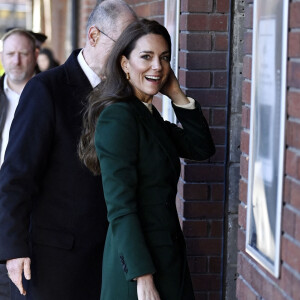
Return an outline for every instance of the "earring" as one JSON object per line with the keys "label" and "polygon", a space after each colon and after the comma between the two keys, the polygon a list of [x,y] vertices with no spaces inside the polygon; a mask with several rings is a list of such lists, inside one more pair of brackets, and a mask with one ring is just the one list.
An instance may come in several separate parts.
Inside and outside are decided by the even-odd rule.
{"label": "earring", "polygon": [[127,73],[126,74],[126,79],[129,80],[130,80],[130,76],[129,72]]}

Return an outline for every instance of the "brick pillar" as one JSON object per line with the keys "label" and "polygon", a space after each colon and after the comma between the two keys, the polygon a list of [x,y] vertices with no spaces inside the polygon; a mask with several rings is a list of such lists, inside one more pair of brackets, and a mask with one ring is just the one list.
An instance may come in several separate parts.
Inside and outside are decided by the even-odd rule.
{"label": "brick pillar", "polygon": [[97,3],[97,0],[77,0],[78,2],[78,13],[79,11],[78,18],[78,47],[81,48],[85,46],[86,36],[86,26],[88,18],[93,9]]}
{"label": "brick pillar", "polygon": [[[51,5],[51,24],[52,34],[50,38],[49,36],[49,41],[51,44],[50,48],[52,48],[55,56],[61,64],[65,61],[65,49],[66,33],[67,17],[66,19],[67,13],[67,0],[52,0]],[[48,40],[45,44],[47,45]]]}
{"label": "brick pillar", "polygon": [[210,126],[217,152],[209,161],[201,162],[182,161],[182,176],[179,183],[179,192],[177,200],[183,231],[186,237],[188,255],[196,297],[196,299],[220,299],[222,287],[222,254],[225,178],[225,173],[227,93],[228,21],[230,9],[228,0],[214,0],[203,1],[181,0],[180,30],[179,79],[187,95],[196,99],[201,105],[205,116]]}

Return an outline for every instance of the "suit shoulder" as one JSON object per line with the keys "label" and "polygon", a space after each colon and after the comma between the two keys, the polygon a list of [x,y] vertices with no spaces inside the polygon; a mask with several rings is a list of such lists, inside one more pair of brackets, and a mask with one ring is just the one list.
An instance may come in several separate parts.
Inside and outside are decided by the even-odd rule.
{"label": "suit shoulder", "polygon": [[133,116],[133,112],[128,102],[116,102],[106,107],[102,112],[100,116],[112,115],[117,114],[115,115],[120,115],[120,117],[125,116]]}
{"label": "suit shoulder", "polygon": [[31,79],[34,80],[40,81],[44,82],[48,82],[47,83],[52,81],[59,82],[65,77],[65,74],[64,65],[61,65],[61,66],[45,71],[38,74]]}

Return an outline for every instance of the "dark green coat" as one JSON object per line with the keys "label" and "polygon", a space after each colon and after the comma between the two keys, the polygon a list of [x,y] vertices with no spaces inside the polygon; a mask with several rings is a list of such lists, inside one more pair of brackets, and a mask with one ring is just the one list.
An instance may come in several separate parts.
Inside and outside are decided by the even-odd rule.
{"label": "dark green coat", "polygon": [[109,226],[103,258],[103,275],[101,300],[118,300],[137,299],[136,283],[133,279],[139,276],[150,273],[154,275],[155,284],[162,300],[187,300],[194,299],[193,291],[187,264],[184,239],[181,230],[176,210],[175,200],[177,191],[177,184],[180,173],[180,164],[179,157],[183,157],[196,160],[208,159],[215,151],[206,121],[203,116],[199,105],[193,110],[174,107],[175,112],[184,129],[179,128],[168,122],[164,122],[157,110],[153,106],[153,115],[142,102],[135,98],[128,102],[116,103],[104,109],[99,118],[97,125],[95,139],[97,153],[100,163],[102,174],[104,191],[108,212]]}

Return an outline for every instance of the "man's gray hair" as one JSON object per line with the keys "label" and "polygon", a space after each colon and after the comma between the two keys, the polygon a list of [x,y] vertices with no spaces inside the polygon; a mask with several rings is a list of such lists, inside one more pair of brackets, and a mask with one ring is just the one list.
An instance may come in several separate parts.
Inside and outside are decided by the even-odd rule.
{"label": "man's gray hair", "polygon": [[133,15],[133,17],[138,18],[133,10],[125,1],[121,0],[107,0],[103,1],[96,5],[89,17],[87,24],[87,33],[91,26],[95,25],[105,32],[108,33],[112,31],[118,23],[118,18],[125,12]]}

